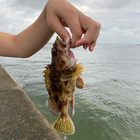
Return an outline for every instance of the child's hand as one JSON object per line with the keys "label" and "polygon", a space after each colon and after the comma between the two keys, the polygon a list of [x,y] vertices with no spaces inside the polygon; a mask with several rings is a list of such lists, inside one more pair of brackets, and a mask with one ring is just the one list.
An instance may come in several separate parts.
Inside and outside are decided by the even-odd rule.
{"label": "child's hand", "polygon": [[[85,49],[89,47],[90,52],[91,50],[92,52],[96,44],[96,40],[97,40],[99,34],[100,28],[101,27],[99,23],[86,16],[81,12],[65,0],[49,0],[47,4],[47,21],[50,28],[60,36],[63,40],[63,41],[67,42],[70,40],[70,36],[68,32],[64,27],[64,26],[68,26],[69,27],[72,34],[72,46],[73,48],[76,47],[83,45],[84,49]],[[85,34],[83,38],[81,38],[83,33],[84,34]]]}

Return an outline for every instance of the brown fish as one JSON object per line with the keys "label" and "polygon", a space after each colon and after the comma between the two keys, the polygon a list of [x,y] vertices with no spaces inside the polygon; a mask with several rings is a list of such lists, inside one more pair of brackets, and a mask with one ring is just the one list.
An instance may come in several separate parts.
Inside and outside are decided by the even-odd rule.
{"label": "brown fish", "polygon": [[47,106],[50,111],[53,115],[57,116],[61,113],[60,117],[54,122],[53,127],[58,132],[63,134],[70,135],[74,134],[75,130],[74,124],[69,116],[68,111],[68,107],[70,104],[72,112],[72,115],[74,115],[74,106],[75,102],[74,99],[74,95],[75,87],[81,89],[84,87],[84,83],[80,75],[83,71],[83,69],[82,65],[78,64],[76,64],[76,61],[74,55],[70,49],[71,41],[68,43],[63,42],[62,40],[57,37],[56,41],[53,45],[51,52],[52,56],[52,60],[51,64],[46,66],[46,70],[44,72],[45,82],[46,88],[49,94],[49,98],[46,103]]}

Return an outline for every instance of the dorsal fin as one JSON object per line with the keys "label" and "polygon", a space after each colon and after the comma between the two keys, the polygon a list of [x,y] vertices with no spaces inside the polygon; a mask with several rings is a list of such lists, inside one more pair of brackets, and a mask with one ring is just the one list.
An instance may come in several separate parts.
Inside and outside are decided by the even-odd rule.
{"label": "dorsal fin", "polygon": [[46,90],[49,92],[51,92],[52,88],[51,79],[50,81],[51,75],[51,70],[50,65],[49,65],[45,67],[46,69],[47,70],[43,71],[44,75],[43,77],[45,77],[44,82],[45,80]]}

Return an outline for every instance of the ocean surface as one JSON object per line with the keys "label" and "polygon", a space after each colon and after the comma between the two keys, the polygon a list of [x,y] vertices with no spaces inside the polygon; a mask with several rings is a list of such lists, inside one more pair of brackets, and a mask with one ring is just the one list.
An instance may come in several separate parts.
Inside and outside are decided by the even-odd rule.
{"label": "ocean surface", "polygon": [[[77,63],[83,64],[84,68],[83,78],[85,82],[85,88],[81,90],[76,88],[75,95],[75,115],[71,117],[75,125],[75,134],[67,137],[67,139],[63,134],[62,138],[69,140],[140,140],[140,46],[136,45],[97,45],[92,53],[81,48],[73,49],[76,59],[78,59]],[[18,84],[27,94],[37,107],[48,120],[52,124],[57,118],[50,113],[46,106],[46,101],[48,98],[48,94],[45,88],[44,80],[43,75],[44,67],[51,62],[51,56],[50,52],[51,50],[52,44],[48,44],[37,53],[31,57],[25,59],[0,57],[0,62],[2,65],[8,72]]]}

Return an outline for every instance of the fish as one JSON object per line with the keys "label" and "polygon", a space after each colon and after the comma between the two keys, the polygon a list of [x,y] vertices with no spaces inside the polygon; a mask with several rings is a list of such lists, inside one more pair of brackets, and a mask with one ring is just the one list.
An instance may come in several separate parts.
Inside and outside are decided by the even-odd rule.
{"label": "fish", "polygon": [[76,64],[76,62],[75,57],[73,53],[70,49],[71,44],[71,40],[67,43],[63,42],[58,36],[55,41],[51,50],[52,60],[51,59],[51,64],[48,64],[43,72],[44,74],[46,89],[47,90],[49,95],[49,99],[46,101],[46,105],[51,113],[56,116],[60,116],[59,117],[53,124],[53,129],[62,134],[69,135],[70,135],[74,134],[75,130],[75,128],[73,122],[70,117],[68,113],[68,109],[70,105],[71,111],[73,116],[75,112],[75,108],[74,110],[75,105],[74,92],[76,87],[80,89],[84,88],[85,85],[83,80],[81,76],[83,73],[84,67],[80,64]]}

